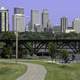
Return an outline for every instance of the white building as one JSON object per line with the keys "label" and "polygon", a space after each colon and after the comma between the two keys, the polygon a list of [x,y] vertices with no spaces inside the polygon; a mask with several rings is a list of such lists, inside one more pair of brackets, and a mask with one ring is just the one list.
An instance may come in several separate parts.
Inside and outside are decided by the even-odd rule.
{"label": "white building", "polygon": [[38,30],[40,33],[41,29],[41,15],[39,11],[37,10],[31,10],[31,28],[32,26],[31,31],[34,32],[35,32],[35,29],[36,25],[40,25],[40,29]]}
{"label": "white building", "polygon": [[75,30],[73,29],[66,29],[66,33],[75,32]]}
{"label": "white building", "polygon": [[1,7],[0,10],[0,31],[3,32],[9,31],[9,14],[8,9],[6,9],[3,7]]}
{"label": "white building", "polygon": [[19,32],[25,32],[25,22],[24,13],[24,9],[20,8],[14,8],[14,14],[12,20],[13,18],[13,31],[16,32],[16,31]]}
{"label": "white building", "polygon": [[75,18],[72,24],[74,29],[76,33],[80,33],[80,17],[76,18]]}
{"label": "white building", "polygon": [[44,9],[42,13],[42,31],[44,31],[44,29],[47,29],[49,18],[48,10],[46,9]]}

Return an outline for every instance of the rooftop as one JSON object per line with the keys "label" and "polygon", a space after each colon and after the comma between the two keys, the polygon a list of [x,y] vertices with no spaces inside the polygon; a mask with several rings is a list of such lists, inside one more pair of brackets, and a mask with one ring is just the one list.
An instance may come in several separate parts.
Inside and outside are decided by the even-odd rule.
{"label": "rooftop", "polygon": [[8,10],[4,7],[0,7],[0,10]]}

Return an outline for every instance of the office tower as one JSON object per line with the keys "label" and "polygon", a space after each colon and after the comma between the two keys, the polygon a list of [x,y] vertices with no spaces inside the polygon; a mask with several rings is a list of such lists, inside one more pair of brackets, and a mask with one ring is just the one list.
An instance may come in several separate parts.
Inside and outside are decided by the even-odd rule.
{"label": "office tower", "polygon": [[28,24],[27,23],[28,29],[28,31],[32,31],[32,27],[31,22],[30,20]]}
{"label": "office tower", "polygon": [[68,26],[68,19],[66,17],[62,17],[61,20],[61,32],[65,33]]}
{"label": "office tower", "polygon": [[47,29],[48,27],[48,32],[53,32],[53,26],[50,20],[48,20]]}
{"label": "office tower", "polygon": [[30,22],[30,17],[26,17],[25,23],[26,21],[25,31],[29,31],[30,27],[31,27]]}
{"label": "office tower", "polygon": [[4,32],[9,31],[9,14],[8,9],[6,9],[3,7],[1,7],[0,10],[0,32]]}
{"label": "office tower", "polygon": [[24,9],[22,8],[14,8],[14,15],[12,17],[13,21],[12,19],[13,23],[13,31],[16,32],[16,31],[19,32],[25,32],[25,24],[24,13]]}
{"label": "office tower", "polygon": [[22,8],[14,8],[14,14],[24,14],[24,9]]}
{"label": "office tower", "polygon": [[30,17],[26,17],[26,31],[31,31],[32,28],[31,25]]}
{"label": "office tower", "polygon": [[72,24],[73,27],[76,33],[80,33],[80,17],[76,18],[75,18]]}
{"label": "office tower", "polygon": [[[41,15],[39,11],[37,10],[31,10],[31,25],[32,29],[31,27],[32,32],[35,32],[36,31],[36,27],[40,33],[41,31]],[[40,26],[39,27],[39,25],[40,25]]]}
{"label": "office tower", "polygon": [[48,11],[47,9],[44,9],[42,13],[42,29],[44,32],[46,28],[47,30],[47,25],[49,20],[49,16]]}
{"label": "office tower", "polygon": [[47,25],[48,26],[44,28],[44,32],[51,32],[49,33],[53,32],[53,30],[52,25],[50,20],[48,20]]}

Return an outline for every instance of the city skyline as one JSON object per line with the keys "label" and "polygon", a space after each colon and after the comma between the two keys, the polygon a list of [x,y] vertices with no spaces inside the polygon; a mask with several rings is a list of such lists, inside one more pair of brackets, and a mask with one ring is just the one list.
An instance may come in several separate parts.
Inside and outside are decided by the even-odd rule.
{"label": "city skyline", "polygon": [[[9,31],[16,31],[17,30],[19,32],[25,32],[26,28],[27,27],[28,27],[30,31],[35,32],[43,32],[41,31],[45,32],[48,31],[46,32],[51,32],[54,30],[52,28],[56,26],[54,23],[54,26],[51,22],[50,17],[49,19],[49,14],[48,9],[43,9],[43,11],[41,12],[38,10],[33,9],[35,10],[32,9],[30,15],[30,21],[27,23],[25,20],[26,16],[24,15],[25,11],[24,13],[24,8],[18,7],[14,7],[14,13],[12,15],[12,19],[11,17],[12,21],[12,30]],[[79,27],[80,29],[80,17],[76,17],[71,23],[72,25],[71,26],[68,24],[69,22],[67,17],[65,16],[64,16],[60,18],[60,24],[57,25],[60,27],[60,31],[58,32],[67,32],[65,31],[70,32],[74,32],[75,30],[78,34],[80,32]],[[0,26],[1,31],[6,31],[6,30],[9,26],[9,29],[11,29],[10,23],[11,25],[11,20],[9,18],[9,10],[4,7],[1,7],[0,10],[0,17],[1,21],[0,19],[0,24],[1,28]],[[68,27],[72,27],[72,29],[68,29]],[[32,29],[29,28],[30,26],[31,28]],[[2,29],[4,28],[5,30]],[[7,12],[5,12],[6,10]],[[7,13],[7,15],[5,14]]]}
{"label": "city skyline", "polygon": [[5,7],[9,9],[10,10],[9,14],[10,12],[10,19],[12,14],[13,14],[13,8],[16,7],[20,7],[24,8],[25,12],[26,17],[27,16],[30,16],[30,10],[33,9],[40,9],[38,10],[46,9],[46,7],[49,11],[50,18],[53,24],[59,24],[60,22],[59,18],[60,19],[63,15],[64,16],[68,17],[70,23],[75,17],[80,16],[80,12],[78,8],[79,8],[80,4],[79,6],[80,0],[60,0],[62,1],[58,0],[38,0],[34,1],[34,3],[30,0],[23,0],[25,1],[21,0],[17,0],[17,3],[16,0],[10,1],[12,0],[9,0],[5,1],[7,0],[2,0],[1,2],[0,0],[0,5]]}

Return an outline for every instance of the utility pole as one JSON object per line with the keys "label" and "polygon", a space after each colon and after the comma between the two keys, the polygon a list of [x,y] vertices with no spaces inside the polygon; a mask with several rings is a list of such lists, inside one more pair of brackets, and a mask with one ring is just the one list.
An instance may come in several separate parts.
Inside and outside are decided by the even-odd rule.
{"label": "utility pole", "polygon": [[17,31],[15,32],[16,36],[16,63],[18,59],[18,32]]}

